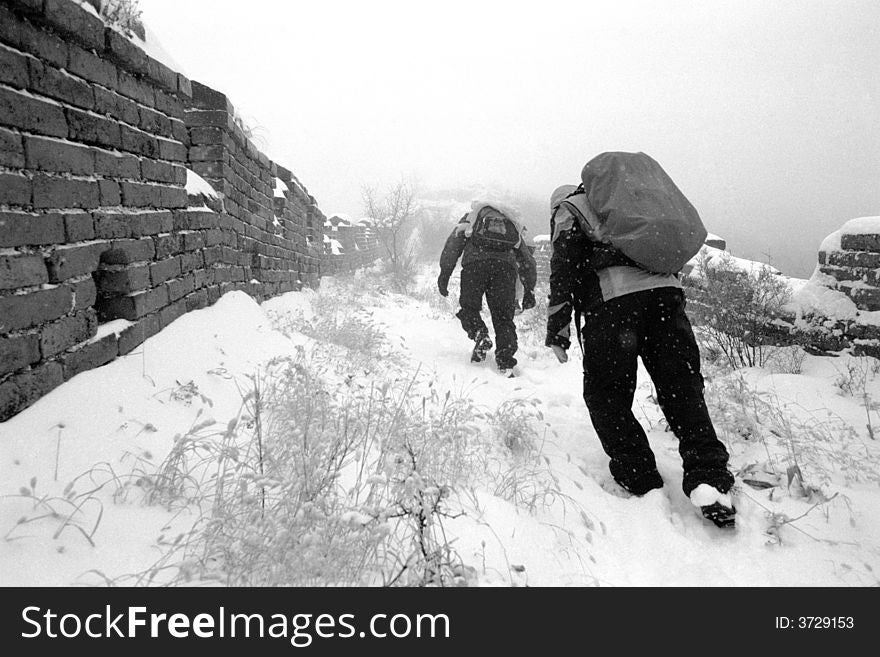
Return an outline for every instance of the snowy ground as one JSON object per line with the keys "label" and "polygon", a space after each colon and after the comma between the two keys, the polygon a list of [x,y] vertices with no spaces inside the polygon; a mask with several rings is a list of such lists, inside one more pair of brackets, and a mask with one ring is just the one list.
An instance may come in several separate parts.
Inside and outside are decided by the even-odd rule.
{"label": "snowy ground", "polygon": [[[729,448],[737,478],[737,529],[725,532],[706,522],[680,491],[681,469],[675,436],[665,430],[648,381],[643,374],[634,409],[648,431],[666,486],[641,498],[624,498],[607,474],[607,460],[590,425],[581,396],[581,374],[576,347],[569,362],[560,366],[535,333],[525,331],[532,318],[522,314],[519,377],[505,380],[495,372],[492,358],[478,366],[469,362],[469,345],[453,315],[453,303],[430,299],[433,278],[424,279],[421,297],[397,295],[364,278],[355,283],[407,369],[432,381],[435,390],[463,392],[490,413],[507,400],[534,400],[544,420],[537,422],[540,456],[533,466],[544,493],[536,504],[515,503],[484,487],[458,496],[466,514],[444,524],[452,547],[475,575],[471,583],[500,586],[873,586],[880,583],[880,450],[866,425],[869,420],[880,428],[880,415],[871,400],[880,399],[880,378],[867,359],[806,357],[798,374],[781,374],[769,368],[733,372],[707,369],[708,396],[719,431]],[[195,513],[147,505],[120,482],[162,460],[178,435],[211,418],[224,425],[239,412],[242,401],[238,383],[274,356],[291,354],[311,340],[295,333],[289,338],[274,329],[270,316],[308,312],[317,294],[305,290],[259,304],[243,293],[228,293],[213,307],[187,314],[128,356],[74,378],[13,419],[0,424],[0,462],[4,490],[0,505],[0,586],[97,584],[146,569],[161,556],[156,539],[186,530]],[[318,295],[330,295],[350,283],[326,279]]]}

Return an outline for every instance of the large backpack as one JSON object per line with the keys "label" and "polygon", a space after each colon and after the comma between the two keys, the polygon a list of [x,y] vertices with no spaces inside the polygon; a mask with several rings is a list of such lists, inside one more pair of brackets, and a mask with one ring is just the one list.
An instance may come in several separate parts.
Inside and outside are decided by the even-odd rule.
{"label": "large backpack", "polygon": [[657,162],[644,153],[607,152],[595,157],[586,164],[582,172],[583,194],[568,198],[566,202],[588,234],[610,244],[643,268],[656,273],[677,273],[699,250],[708,236],[697,211]]}
{"label": "large backpack", "polygon": [[473,245],[482,250],[499,251],[508,251],[517,248],[521,241],[520,231],[514,222],[505,215],[502,217],[488,216],[483,207],[478,213],[474,221],[470,238]]}

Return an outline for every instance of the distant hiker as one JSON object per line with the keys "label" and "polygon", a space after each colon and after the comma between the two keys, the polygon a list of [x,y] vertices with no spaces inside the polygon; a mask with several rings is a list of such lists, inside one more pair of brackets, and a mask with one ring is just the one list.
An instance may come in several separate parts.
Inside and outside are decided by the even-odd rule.
{"label": "distant hiker", "polygon": [[438,288],[441,295],[448,296],[448,280],[461,256],[460,310],[456,313],[467,336],[475,342],[471,357],[471,362],[482,362],[493,345],[481,315],[482,300],[485,295],[494,328],[496,345],[495,358],[499,371],[506,376],[513,376],[513,369],[517,362],[514,355],[518,347],[514,317],[516,306],[516,280],[518,275],[524,287],[522,306],[524,310],[535,307],[534,289],[537,277],[535,260],[522,238],[523,229],[516,211],[501,204],[477,201],[472,204],[471,212],[463,216],[448,238],[441,254]]}
{"label": "distant hiker", "polygon": [[735,480],[727,468],[729,455],[724,445],[718,440],[705,403],[699,349],[685,311],[685,298],[677,273],[650,271],[622,252],[623,247],[638,256],[640,248],[656,258],[686,258],[692,246],[687,246],[684,254],[659,253],[671,246],[663,241],[654,245],[653,252],[643,243],[631,249],[633,241],[648,239],[634,231],[618,241],[622,248],[613,247],[608,235],[622,236],[621,223],[629,216],[639,219],[642,233],[658,235],[643,229],[653,221],[653,212],[668,220],[676,203],[699,227],[694,229],[701,241],[706,236],[696,212],[658,165],[644,154],[606,153],[590,161],[582,170],[582,184],[558,187],[551,197],[551,228],[552,250],[546,343],[561,362],[567,362],[572,314],[583,350],[584,398],[595,430],[610,460],[609,467],[614,480],[628,492],[640,496],[664,485],[645,432],[632,412],[637,376],[637,360],[639,356],[656,388],[658,404],[677,439],[683,464],[683,491],[705,516],[719,526],[733,525],[735,510],[729,492]]}

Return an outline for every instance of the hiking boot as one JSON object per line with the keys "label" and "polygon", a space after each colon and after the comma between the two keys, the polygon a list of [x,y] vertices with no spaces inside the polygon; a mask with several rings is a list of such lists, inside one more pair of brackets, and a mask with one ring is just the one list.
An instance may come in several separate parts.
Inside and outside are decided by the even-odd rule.
{"label": "hiking boot", "polygon": [[690,494],[690,501],[699,508],[703,516],[719,527],[734,527],[736,510],[729,493],[723,493],[711,485],[703,483],[697,486]]}
{"label": "hiking boot", "polygon": [[515,373],[513,367],[507,368],[498,367],[498,371],[501,376],[507,378],[515,378]]}
{"label": "hiking boot", "polygon": [[471,357],[471,362],[483,362],[485,359],[488,351],[493,347],[493,343],[485,331],[481,331],[475,338],[475,345]]}
{"label": "hiking boot", "polygon": [[636,479],[624,480],[615,477],[615,480],[619,486],[634,496],[642,496],[655,489],[661,489],[664,485],[663,479],[657,470]]}

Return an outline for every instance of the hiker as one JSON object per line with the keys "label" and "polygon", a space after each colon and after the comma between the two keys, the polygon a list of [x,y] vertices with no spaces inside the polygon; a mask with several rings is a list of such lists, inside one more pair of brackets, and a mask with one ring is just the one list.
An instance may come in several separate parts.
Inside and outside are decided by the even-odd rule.
{"label": "hiker", "polygon": [[440,273],[437,281],[439,293],[447,297],[449,279],[460,256],[461,266],[460,309],[457,314],[463,329],[475,344],[471,356],[471,362],[482,362],[493,345],[481,315],[482,301],[485,294],[495,333],[495,359],[500,374],[512,377],[517,361],[514,356],[518,347],[514,317],[516,306],[516,280],[518,275],[524,287],[522,306],[525,311],[535,306],[534,289],[537,277],[535,260],[522,237],[523,228],[516,211],[501,204],[475,201],[470,212],[462,217],[446,241],[440,259]]}
{"label": "hiker", "polygon": [[[573,311],[578,337],[582,344],[584,380],[583,394],[594,428],[610,461],[609,467],[615,482],[637,497],[664,486],[645,432],[632,412],[637,376],[637,358],[640,357],[656,389],[658,403],[678,442],[683,465],[683,491],[707,518],[719,526],[733,526],[735,510],[729,492],[735,480],[727,468],[728,452],[716,435],[704,400],[699,349],[686,313],[684,294],[677,273],[652,273],[601,237],[611,211],[602,216],[616,198],[604,172],[619,164],[603,160],[585,165],[580,186],[567,185],[556,188],[551,197],[551,269],[546,341],[560,362],[566,362],[571,341],[570,328]],[[590,199],[603,199],[599,209],[595,211]],[[616,183],[632,184],[624,175]]]}

